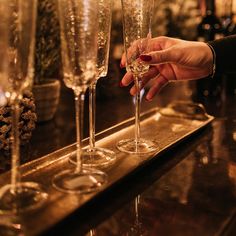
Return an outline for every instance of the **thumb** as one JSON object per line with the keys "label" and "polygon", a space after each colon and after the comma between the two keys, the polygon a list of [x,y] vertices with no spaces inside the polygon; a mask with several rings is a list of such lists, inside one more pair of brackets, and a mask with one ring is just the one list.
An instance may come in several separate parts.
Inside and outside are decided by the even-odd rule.
{"label": "thumb", "polygon": [[169,49],[156,51],[155,52],[151,52],[147,54],[143,54],[139,57],[140,59],[148,64],[160,64],[172,62],[177,62],[179,57],[177,53],[173,50],[172,51],[170,47]]}

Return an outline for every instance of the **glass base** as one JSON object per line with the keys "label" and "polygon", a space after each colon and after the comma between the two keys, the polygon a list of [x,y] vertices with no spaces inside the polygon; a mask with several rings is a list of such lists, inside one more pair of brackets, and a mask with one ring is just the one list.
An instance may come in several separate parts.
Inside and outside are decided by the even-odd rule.
{"label": "glass base", "polygon": [[[116,158],[116,153],[108,149],[95,147],[96,148],[90,149],[91,148],[85,149],[83,149],[81,157],[82,165],[86,167],[105,167],[111,165],[115,162]],[[77,162],[77,160],[76,155],[74,155],[70,157],[69,161],[74,164],[78,163]]]}
{"label": "glass base", "polygon": [[89,193],[95,191],[96,191],[104,185],[107,181],[107,175],[103,172],[98,170],[92,169],[86,169],[84,168],[79,172],[68,170],[66,170],[54,176],[52,180],[53,185],[57,190],[68,193]]}
{"label": "glass base", "polygon": [[0,189],[0,211],[12,213],[19,213],[36,209],[42,206],[46,201],[48,197],[48,194],[42,190],[39,184],[32,182],[21,182],[16,185],[15,191],[12,190],[12,185],[10,184],[6,185]]}
{"label": "glass base", "polygon": [[117,148],[122,152],[123,152],[131,154],[146,154],[154,152],[158,150],[159,149],[158,144],[152,141],[148,140],[140,139],[137,143],[135,139],[125,139],[123,140],[122,140],[117,143]]}

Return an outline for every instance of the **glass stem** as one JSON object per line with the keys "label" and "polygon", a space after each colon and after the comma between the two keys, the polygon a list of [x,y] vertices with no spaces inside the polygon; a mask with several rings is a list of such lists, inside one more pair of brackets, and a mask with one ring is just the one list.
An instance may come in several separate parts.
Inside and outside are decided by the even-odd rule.
{"label": "glass stem", "polygon": [[15,99],[11,106],[12,120],[12,125],[11,140],[12,144],[11,146],[12,158],[11,185],[11,192],[14,193],[16,192],[17,185],[20,181],[20,175],[19,171],[20,161],[20,148],[19,125],[18,127],[19,121],[19,112],[20,114],[19,108],[19,104],[18,99]]}
{"label": "glass stem", "polygon": [[138,144],[140,141],[140,103],[141,105],[140,96],[140,85],[141,81],[137,75],[134,75],[134,80],[137,92],[135,96],[135,138],[136,146],[136,150],[137,152]]}
{"label": "glass stem", "polygon": [[75,110],[76,128],[76,157],[77,159],[76,172],[80,172],[82,168],[81,156],[82,148],[82,136],[81,129],[82,131],[81,123],[83,119],[83,112],[82,114],[84,103],[84,93],[80,93],[80,94],[75,93]]}
{"label": "glass stem", "polygon": [[89,90],[89,131],[90,135],[89,139],[90,147],[91,150],[95,148],[95,122],[96,116],[95,118],[96,110],[96,85],[97,81],[94,82],[94,83],[90,85]]}
{"label": "glass stem", "polygon": [[138,195],[135,199],[135,219],[137,224],[139,221],[139,208],[138,210],[139,205],[139,201],[140,195]]}

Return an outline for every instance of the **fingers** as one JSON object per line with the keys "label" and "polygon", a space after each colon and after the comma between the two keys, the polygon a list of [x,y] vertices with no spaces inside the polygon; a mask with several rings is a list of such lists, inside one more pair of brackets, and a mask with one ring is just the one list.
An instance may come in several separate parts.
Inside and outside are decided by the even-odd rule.
{"label": "fingers", "polygon": [[155,95],[156,94],[165,86],[167,85],[169,81],[163,76],[159,74],[155,79],[155,81],[153,85],[148,92],[146,96],[146,100],[151,101]]}
{"label": "fingers", "polygon": [[[155,67],[150,67],[149,71],[143,75],[141,80],[142,80],[140,88],[140,91],[148,82],[159,74],[159,70]],[[135,95],[137,91],[136,86],[133,86],[130,90],[130,94],[133,95]]]}
{"label": "fingers", "polygon": [[126,58],[125,53],[123,53],[121,59],[120,64],[120,68],[124,68],[126,64]]}
{"label": "fingers", "polygon": [[124,76],[120,82],[120,86],[122,87],[127,86],[133,82],[133,76],[131,72],[127,72]]}
{"label": "fingers", "polygon": [[[142,78],[141,84],[139,90],[140,90],[148,83],[151,78],[144,78],[143,80]],[[137,90],[135,85],[134,84],[130,90],[130,93],[133,97],[137,92]]]}
{"label": "fingers", "polygon": [[[142,76],[142,85],[145,85],[149,80],[153,78],[159,74],[159,70],[155,67],[150,67],[149,71]],[[132,74],[131,72],[127,72],[122,79],[120,83],[121,87],[127,86],[131,84],[132,83],[134,79]]]}

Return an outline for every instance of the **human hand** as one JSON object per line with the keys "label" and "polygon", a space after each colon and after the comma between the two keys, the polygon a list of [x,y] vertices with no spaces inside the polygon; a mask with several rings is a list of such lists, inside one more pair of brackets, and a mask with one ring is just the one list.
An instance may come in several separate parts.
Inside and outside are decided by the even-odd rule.
{"label": "human hand", "polygon": [[[148,45],[148,52],[144,55],[142,55],[138,58],[144,63],[150,65],[149,71],[142,76],[142,82],[141,87],[143,87],[151,80],[153,80],[153,83],[146,96],[146,100],[152,100],[155,94],[159,92],[169,81],[174,80],[190,80],[203,78],[208,76],[212,73],[213,67],[213,56],[212,52],[210,48],[207,44],[202,42],[186,41],[184,40],[166,37],[163,37],[154,38],[149,40]],[[127,72],[124,76],[121,81],[121,86],[127,86],[133,82],[133,77],[131,72]],[[121,67],[125,67],[126,61],[126,57],[124,53],[121,60]],[[133,86],[130,91],[131,95],[135,95],[137,91],[135,86]]]}

